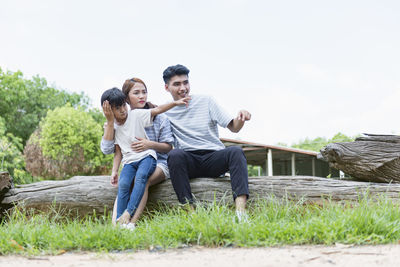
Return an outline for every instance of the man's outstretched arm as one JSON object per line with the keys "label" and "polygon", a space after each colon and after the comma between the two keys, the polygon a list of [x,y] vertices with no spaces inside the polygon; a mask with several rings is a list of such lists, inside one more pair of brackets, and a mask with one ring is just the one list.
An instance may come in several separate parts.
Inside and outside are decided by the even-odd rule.
{"label": "man's outstretched arm", "polygon": [[240,131],[244,125],[245,121],[249,121],[251,119],[251,115],[248,111],[244,110],[240,110],[237,117],[230,122],[227,127],[230,131],[236,133]]}

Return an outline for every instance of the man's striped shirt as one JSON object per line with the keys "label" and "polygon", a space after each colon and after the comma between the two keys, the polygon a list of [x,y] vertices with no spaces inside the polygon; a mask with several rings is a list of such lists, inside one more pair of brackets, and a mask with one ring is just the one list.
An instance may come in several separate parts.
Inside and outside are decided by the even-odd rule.
{"label": "man's striped shirt", "polygon": [[192,95],[188,107],[184,106],[177,106],[165,113],[169,118],[175,139],[174,148],[182,149],[186,151],[203,150],[220,150],[225,148],[225,147],[219,138],[218,125],[225,128],[234,118],[218,105],[212,97],[201,95]]}

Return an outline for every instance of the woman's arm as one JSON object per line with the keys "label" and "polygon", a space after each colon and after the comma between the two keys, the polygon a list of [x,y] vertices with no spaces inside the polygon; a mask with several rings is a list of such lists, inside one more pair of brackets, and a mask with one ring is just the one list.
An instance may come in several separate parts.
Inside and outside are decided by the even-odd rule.
{"label": "woman's arm", "polygon": [[140,152],[150,149],[156,150],[154,151],[161,153],[165,153],[169,152],[172,148],[172,145],[171,145],[167,143],[161,143],[142,138],[135,137],[139,140],[131,144],[131,148],[136,152]]}
{"label": "woman's arm", "polygon": [[118,184],[118,172],[119,168],[122,158],[122,154],[119,145],[115,145],[115,153],[113,163],[112,173],[111,176],[111,186],[112,184],[115,188]]}
{"label": "woman's arm", "polygon": [[169,119],[164,115],[160,115],[155,118],[152,128],[153,130],[152,132],[149,127],[150,132],[148,132],[150,140],[148,140],[141,138],[135,138],[139,141],[133,143],[131,147],[133,150],[138,152],[146,149],[147,148],[153,149],[159,153],[168,153],[172,148],[172,144],[174,140]]}

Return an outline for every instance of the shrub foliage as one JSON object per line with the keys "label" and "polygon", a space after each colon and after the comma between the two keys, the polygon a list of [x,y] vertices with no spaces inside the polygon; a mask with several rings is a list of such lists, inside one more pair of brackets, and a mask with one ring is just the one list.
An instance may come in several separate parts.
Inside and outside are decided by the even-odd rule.
{"label": "shrub foliage", "polygon": [[100,124],[96,122],[90,114],[81,109],[73,107],[67,104],[66,106],[57,108],[48,112],[46,117],[41,121],[39,129],[33,133],[28,141],[24,151],[29,172],[35,176],[39,176],[47,178],[55,178],[62,179],[74,175],[83,175],[100,174],[108,172],[111,165],[111,158],[103,155],[99,147],[102,134],[102,129]]}

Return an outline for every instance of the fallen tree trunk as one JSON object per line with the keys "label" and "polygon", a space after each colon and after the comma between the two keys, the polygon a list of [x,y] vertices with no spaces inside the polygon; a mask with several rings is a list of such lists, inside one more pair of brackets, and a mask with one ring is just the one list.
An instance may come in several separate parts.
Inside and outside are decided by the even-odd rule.
{"label": "fallen tree trunk", "polygon": [[367,136],[359,137],[353,142],[333,143],[328,145],[322,149],[318,157],[327,161],[331,167],[338,169],[358,180],[372,182],[386,182],[384,183],[400,182],[400,136],[392,135],[378,135],[364,134]]}
{"label": "fallen tree trunk", "polygon": [[[77,176],[68,180],[60,181],[44,181],[31,184],[17,186],[0,196],[0,209],[6,210],[18,204],[23,204],[27,208],[33,208],[39,210],[47,210],[54,204],[66,210],[80,215],[91,214],[95,211],[98,214],[103,214],[105,210],[111,210],[118,190],[111,186],[109,176]],[[270,199],[272,195],[278,198],[303,199],[308,202],[318,202],[327,196],[334,201],[349,200],[357,200],[362,195],[367,193],[372,196],[383,194],[392,199],[399,200],[400,184],[386,184],[336,180],[324,178],[301,176],[274,176],[272,177],[249,177],[249,186],[251,199]],[[192,191],[198,200],[207,202],[218,201],[233,203],[229,178],[198,178],[191,180]],[[150,207],[158,202],[168,205],[174,205],[178,204],[171,182],[168,180],[160,184],[152,187],[151,186],[148,205]]]}

